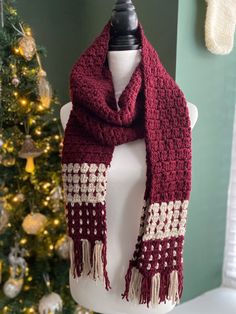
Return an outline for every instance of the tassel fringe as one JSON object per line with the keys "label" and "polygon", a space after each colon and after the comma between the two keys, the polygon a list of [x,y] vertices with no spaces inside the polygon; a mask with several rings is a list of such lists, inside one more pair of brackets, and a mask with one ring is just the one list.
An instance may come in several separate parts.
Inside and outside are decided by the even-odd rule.
{"label": "tassel fringe", "polygon": [[69,246],[70,262],[70,266],[71,264],[70,270],[73,277],[75,277],[76,271],[75,266],[75,262],[74,247],[74,243],[71,237],[68,236],[69,242]]}
{"label": "tassel fringe", "polygon": [[81,240],[82,244],[82,265],[83,271],[82,269],[82,274],[86,276],[87,275],[90,273],[91,269],[91,264],[90,259],[91,261],[90,253],[91,249],[90,242],[88,240],[84,239]]}
{"label": "tassel fringe", "polygon": [[136,267],[130,266],[126,276],[126,288],[124,294],[121,296],[128,301],[136,301],[141,304],[145,304],[146,303],[149,308],[149,302],[153,306],[158,304],[167,300],[172,301],[172,304],[178,304],[182,293],[182,275],[177,270],[173,270],[170,274],[163,274],[158,273],[151,277],[144,277],[139,271]]}
{"label": "tassel fringe", "polygon": [[99,280],[103,279],[104,276],[103,271],[102,253],[102,250],[103,246],[102,242],[98,241],[97,240],[93,250],[93,266],[91,270],[91,273],[94,280],[100,279]]}
{"label": "tassel fringe", "polygon": [[111,289],[106,268],[106,252],[104,244],[100,241],[96,241],[93,245],[86,239],[82,239],[78,241],[78,242],[69,237],[70,258],[71,264],[71,272],[74,278],[82,276],[88,276],[95,280],[95,281],[100,280],[105,282],[105,286],[107,290]]}
{"label": "tassel fringe", "polygon": [[[137,301],[141,304],[156,305],[167,300],[172,301],[172,304],[176,303],[178,304],[182,294],[183,284],[183,276],[181,271],[173,270],[170,274],[166,273],[162,274],[158,273],[151,277],[146,277],[141,274],[137,268],[132,265],[130,265],[125,278],[126,284],[125,292],[122,297],[132,301]],[[104,282],[107,290],[111,289],[106,269],[106,249],[104,245],[101,241],[96,241],[92,244],[87,239],[83,239],[75,243],[72,238],[69,237],[70,256],[71,266],[71,272],[74,277],[88,276],[96,281],[99,280]]]}
{"label": "tassel fringe", "polygon": [[160,274],[159,273],[155,274],[152,278],[152,282],[151,295],[151,303],[154,305],[158,304],[159,302],[160,283]]}
{"label": "tassel fringe", "polygon": [[168,299],[171,300],[173,305],[176,301],[177,305],[179,302],[178,283],[178,271],[175,270],[170,273],[170,282],[168,292]]}
{"label": "tassel fringe", "polygon": [[141,290],[141,285],[143,277],[141,273],[135,268],[134,267],[131,274],[131,278],[129,290],[129,297],[132,301],[136,299],[136,298],[138,299],[140,298]]}

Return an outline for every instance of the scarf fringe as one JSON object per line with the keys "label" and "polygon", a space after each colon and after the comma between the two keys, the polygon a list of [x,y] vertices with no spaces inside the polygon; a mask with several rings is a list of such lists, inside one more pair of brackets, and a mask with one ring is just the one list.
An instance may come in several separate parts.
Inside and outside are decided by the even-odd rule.
{"label": "scarf fringe", "polygon": [[151,277],[144,277],[135,266],[130,265],[129,269],[125,278],[126,282],[125,292],[121,295],[124,299],[125,297],[127,301],[138,301],[139,304],[146,304],[149,308],[149,302],[153,306],[158,304],[162,302],[166,303],[166,299],[172,301],[172,304],[178,304],[180,300],[182,294],[183,286],[183,278],[182,273],[177,270],[173,270],[172,272],[163,274],[158,273]]}
{"label": "scarf fringe", "polygon": [[111,288],[106,268],[106,249],[104,244],[100,241],[96,241],[92,244],[86,239],[82,239],[75,243],[73,239],[69,237],[69,242],[71,267],[71,273],[75,279],[81,276],[85,277],[88,276],[96,281],[99,280],[105,283],[106,290],[112,289]]}

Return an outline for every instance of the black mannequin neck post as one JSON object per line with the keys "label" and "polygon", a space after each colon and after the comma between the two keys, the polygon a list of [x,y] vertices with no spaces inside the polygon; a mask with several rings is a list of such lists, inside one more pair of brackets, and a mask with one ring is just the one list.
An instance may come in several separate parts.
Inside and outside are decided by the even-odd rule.
{"label": "black mannequin neck post", "polygon": [[109,51],[135,50],[141,48],[141,44],[138,32],[138,19],[135,8],[131,0],[117,0],[112,11],[111,20],[111,30],[109,46]]}

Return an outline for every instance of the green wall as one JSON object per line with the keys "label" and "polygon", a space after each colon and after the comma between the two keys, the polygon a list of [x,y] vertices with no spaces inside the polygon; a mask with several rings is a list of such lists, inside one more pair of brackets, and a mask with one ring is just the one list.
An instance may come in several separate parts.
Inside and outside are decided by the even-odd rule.
{"label": "green wall", "polygon": [[179,0],[176,69],[176,80],[185,93],[187,99],[198,107],[199,113],[199,119],[193,132],[193,182],[185,245],[185,283],[183,301],[198,295],[206,290],[211,289],[220,285],[223,256],[225,229],[227,194],[231,153],[232,129],[235,103],[236,71],[236,49],[229,56],[216,56],[207,51],[204,45],[204,27],[206,8],[205,0]]}
{"label": "green wall", "polygon": [[[17,5],[19,13],[27,23],[31,25],[35,36],[38,42],[47,49],[47,59],[43,61],[50,81],[59,96],[62,103],[67,102],[69,98],[68,89],[69,75],[72,65],[82,52],[100,32],[107,21],[110,17],[115,0],[72,0],[68,1],[56,0],[18,0]],[[139,18],[145,29],[146,34],[159,53],[161,59],[174,78],[175,72],[176,38],[177,14],[178,1],[168,0],[134,0]]]}

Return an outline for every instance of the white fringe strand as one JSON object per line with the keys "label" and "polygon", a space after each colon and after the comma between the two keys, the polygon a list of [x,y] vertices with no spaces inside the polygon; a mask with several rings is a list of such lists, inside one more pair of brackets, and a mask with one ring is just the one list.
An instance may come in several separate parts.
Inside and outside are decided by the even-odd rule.
{"label": "white fringe strand", "polygon": [[158,273],[154,275],[152,279],[151,296],[151,302],[154,306],[155,305],[159,303],[159,299],[160,283],[160,273]]}
{"label": "white fringe strand", "polygon": [[142,274],[140,273],[138,269],[134,268],[132,268],[132,272],[130,284],[129,289],[129,299],[133,301],[134,299],[139,300],[141,291],[142,278],[143,278]]}
{"label": "white fringe strand", "polygon": [[82,264],[83,262],[82,270],[83,268],[82,273],[83,275],[87,276],[91,270],[91,264],[90,260],[91,260],[90,256],[91,248],[90,242],[86,239],[82,239],[81,241],[82,243]]}
{"label": "white fringe strand", "polygon": [[170,275],[170,282],[168,292],[168,299],[171,300],[172,300],[172,304],[177,303],[178,305],[179,301],[178,284],[178,271],[174,270],[176,271],[172,271]]}
{"label": "white fringe strand", "polygon": [[95,244],[93,251],[93,252],[92,264],[91,275],[94,280],[100,279],[98,280],[102,280],[104,279],[103,266],[102,256],[103,244],[101,241],[96,241]]}
{"label": "white fringe strand", "polygon": [[74,248],[74,243],[72,238],[68,236],[69,243],[69,247],[70,261],[70,271],[72,275],[74,275],[75,267],[75,263]]}

